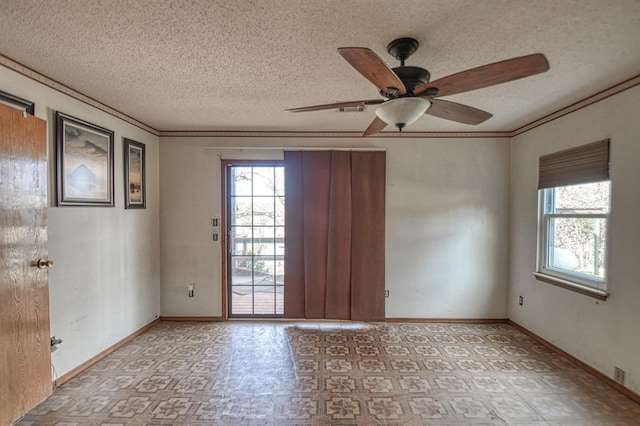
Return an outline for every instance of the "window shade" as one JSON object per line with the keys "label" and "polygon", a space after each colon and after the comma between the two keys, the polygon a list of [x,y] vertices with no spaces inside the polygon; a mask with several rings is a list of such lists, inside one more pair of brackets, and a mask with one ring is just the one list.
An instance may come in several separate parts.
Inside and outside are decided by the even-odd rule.
{"label": "window shade", "polygon": [[604,140],[546,155],[539,158],[539,189],[562,186],[595,182],[609,179],[609,148],[610,140]]}

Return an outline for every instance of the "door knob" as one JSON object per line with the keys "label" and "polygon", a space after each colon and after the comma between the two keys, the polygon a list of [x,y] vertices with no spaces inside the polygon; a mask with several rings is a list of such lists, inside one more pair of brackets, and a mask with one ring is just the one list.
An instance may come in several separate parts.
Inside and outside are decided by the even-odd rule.
{"label": "door knob", "polygon": [[53,261],[49,260],[42,259],[38,259],[38,260],[31,262],[31,266],[36,266],[40,269],[42,269],[49,268],[53,266]]}

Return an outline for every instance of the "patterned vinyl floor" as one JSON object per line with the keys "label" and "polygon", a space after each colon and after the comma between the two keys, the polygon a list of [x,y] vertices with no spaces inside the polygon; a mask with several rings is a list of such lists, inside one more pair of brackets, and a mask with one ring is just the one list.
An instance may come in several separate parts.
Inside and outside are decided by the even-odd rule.
{"label": "patterned vinyl floor", "polygon": [[370,324],[342,322],[258,322],[231,321],[216,323],[192,323],[162,322],[56,390],[51,397],[23,417],[20,425],[341,425],[640,425],[640,406],[564,358],[507,324],[376,323]]}

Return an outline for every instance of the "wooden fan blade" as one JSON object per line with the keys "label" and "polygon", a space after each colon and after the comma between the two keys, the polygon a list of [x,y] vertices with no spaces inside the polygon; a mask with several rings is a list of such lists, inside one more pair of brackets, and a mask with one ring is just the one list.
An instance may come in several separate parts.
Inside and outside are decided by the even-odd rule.
{"label": "wooden fan blade", "polygon": [[472,107],[457,103],[439,99],[431,99],[432,106],[426,111],[426,114],[453,121],[471,125],[476,125],[481,123],[492,117],[492,114]]}
{"label": "wooden fan blade", "polygon": [[363,136],[372,136],[377,134],[381,132],[388,124],[376,116],[376,117],[371,123],[365,131],[364,130]]}
{"label": "wooden fan blade", "polygon": [[288,109],[284,110],[287,112],[303,112],[323,110],[330,109],[335,109],[345,107],[363,107],[367,105],[379,104],[385,101],[382,99],[376,99],[374,100],[366,100],[352,101],[340,102],[329,104],[317,105],[305,107],[301,107]]}
{"label": "wooden fan blade", "polygon": [[359,72],[380,90],[386,93],[397,91],[398,96],[406,94],[406,88],[399,78],[374,52],[367,48],[353,47],[344,47],[337,50],[343,57],[348,62]]}
{"label": "wooden fan blade", "polygon": [[436,97],[446,96],[487,87],[511,81],[530,76],[547,71],[550,67],[546,58],[543,54],[532,54],[486,65],[468,70],[445,77],[423,85],[416,88],[413,92],[417,95],[424,93],[431,88],[439,89]]}

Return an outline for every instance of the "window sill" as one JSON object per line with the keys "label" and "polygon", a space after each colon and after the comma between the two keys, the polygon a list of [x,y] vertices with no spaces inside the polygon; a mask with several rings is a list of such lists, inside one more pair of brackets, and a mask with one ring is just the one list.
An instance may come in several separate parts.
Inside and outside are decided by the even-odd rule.
{"label": "window sill", "polygon": [[550,284],[594,298],[605,301],[609,294],[608,292],[590,287],[542,273],[534,272],[533,275],[538,280]]}

